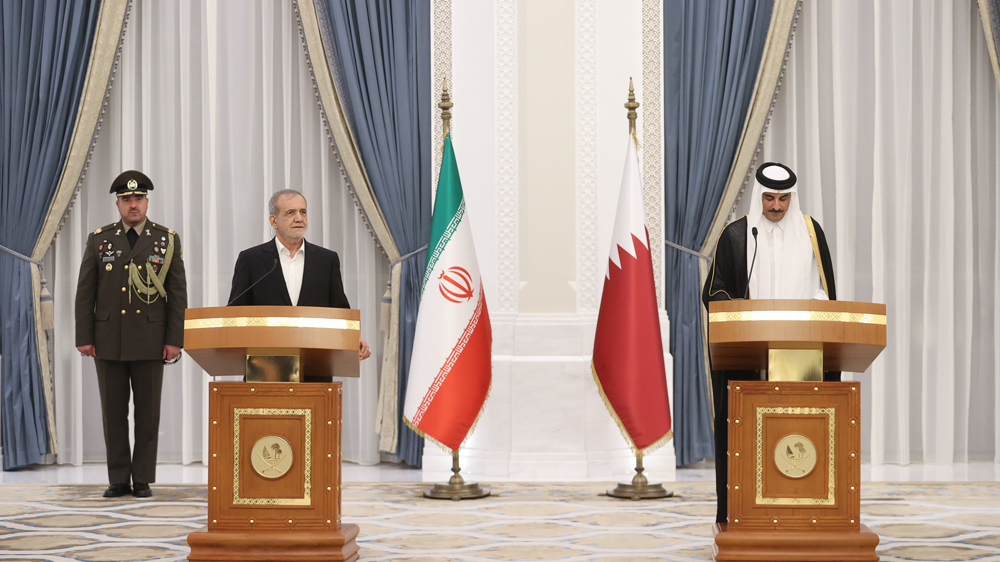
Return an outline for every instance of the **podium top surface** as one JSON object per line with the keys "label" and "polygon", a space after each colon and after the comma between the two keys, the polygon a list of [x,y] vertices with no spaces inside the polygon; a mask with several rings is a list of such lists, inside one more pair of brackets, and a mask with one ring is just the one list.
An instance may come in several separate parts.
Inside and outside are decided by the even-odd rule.
{"label": "podium top surface", "polygon": [[[722,315],[740,312],[771,313],[760,315],[760,318],[770,317],[774,319],[787,319],[800,320],[800,316],[792,315],[782,315],[781,312],[810,312],[817,313],[813,319],[822,320],[821,313],[841,313],[866,315],[872,315],[863,323],[885,324],[886,308],[885,304],[847,301],[779,299],[739,299],[724,301],[713,301],[709,303],[710,322],[715,321],[733,321],[732,317]],[[839,321],[862,321],[861,318],[844,318]]]}
{"label": "podium top surface", "polygon": [[223,306],[219,307],[188,308],[185,312],[186,328],[188,321],[218,318],[247,318],[262,317],[277,318],[281,317],[292,318],[318,318],[339,319],[360,321],[360,311],[356,309],[349,309],[303,306]]}
{"label": "podium top surface", "polygon": [[185,346],[186,350],[229,348],[270,348],[357,349],[360,332],[360,311],[355,309],[344,309],[317,307],[280,306],[234,306],[230,307],[190,308],[185,311]]}
{"label": "podium top surface", "polygon": [[360,336],[360,311],[355,309],[295,306],[231,306],[226,307],[190,308],[185,311],[184,335],[185,351],[209,373],[215,376],[244,374],[248,355],[298,355],[302,363],[302,372],[307,375],[358,376],[358,351]]}
{"label": "podium top surface", "polygon": [[824,358],[824,370],[862,372],[866,370],[886,345],[887,310],[884,304],[841,301],[804,300],[756,300],[713,301],[709,303],[709,345],[713,368],[722,370],[739,369],[761,369],[767,367],[769,349],[822,349]]}

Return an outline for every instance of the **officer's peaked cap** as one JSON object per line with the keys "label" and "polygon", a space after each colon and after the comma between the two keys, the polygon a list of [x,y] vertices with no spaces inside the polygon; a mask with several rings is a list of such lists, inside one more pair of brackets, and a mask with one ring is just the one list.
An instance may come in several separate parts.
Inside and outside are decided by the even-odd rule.
{"label": "officer's peaked cap", "polygon": [[120,197],[135,194],[146,195],[155,188],[149,178],[141,172],[134,170],[130,170],[122,173],[116,178],[112,184],[110,191]]}

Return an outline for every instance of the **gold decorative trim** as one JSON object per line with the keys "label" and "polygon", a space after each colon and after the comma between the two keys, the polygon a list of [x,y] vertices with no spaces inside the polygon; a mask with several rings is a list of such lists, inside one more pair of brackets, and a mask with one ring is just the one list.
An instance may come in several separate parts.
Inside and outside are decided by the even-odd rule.
{"label": "gold decorative trim", "polygon": [[[311,478],[312,410],[307,408],[286,409],[282,408],[234,408],[233,463],[233,505],[301,505],[306,506],[311,505]],[[240,476],[240,439],[241,419],[242,415],[299,416],[304,417],[305,431],[303,460],[304,480],[304,494],[302,498],[244,498],[240,496],[239,480]]]}
{"label": "gold decorative trim", "polygon": [[808,215],[804,215],[804,220],[809,234],[814,255],[822,283],[823,289],[826,294],[829,295],[829,291],[828,284],[824,269],[822,257],[812,217]]}
{"label": "gold decorative trim", "polygon": [[230,318],[210,318],[185,320],[184,329],[223,328],[250,327],[287,327],[344,330],[360,331],[360,321],[326,318],[289,317],[234,317]]}
{"label": "gold decorative trim", "polygon": [[853,323],[877,325],[886,325],[886,315],[859,313],[816,311],[746,311],[709,313],[709,322],[772,321],[815,321]]}
{"label": "gold decorative trim", "polygon": [[983,25],[990,61],[993,69],[997,87],[1000,88],[1000,57],[998,57],[997,47],[1000,43],[994,35],[994,29],[1000,31],[1000,15],[995,10],[991,10],[990,0],[978,0],[980,14]]}
{"label": "gold decorative trim", "polygon": [[673,437],[673,432],[672,428],[666,433],[654,442],[642,449],[639,449],[630,435],[607,396],[596,370],[596,368],[592,360],[591,365],[592,376],[607,409],[618,427],[621,434],[637,458],[641,458],[649,455],[670,441]]}
{"label": "gold decorative trim", "polygon": [[[708,280],[709,296],[710,298],[720,293],[725,294],[729,300],[733,300],[733,297],[726,291],[721,289],[713,292],[712,289],[714,285],[714,280],[716,269],[716,262],[713,258],[711,265],[711,276]],[[721,236],[716,241],[716,245],[715,250],[712,255],[716,257],[718,250],[718,246]],[[703,341],[707,341],[707,337],[703,337]],[[705,365],[709,365],[708,360]],[[708,334],[703,334],[704,336]]]}
{"label": "gold decorative trim", "polygon": [[[836,478],[835,465],[835,420],[836,408],[788,407],[756,407],[756,505],[835,505]],[[828,420],[828,496],[824,498],[766,498],[762,496],[763,480],[763,414],[818,415],[826,415]]]}

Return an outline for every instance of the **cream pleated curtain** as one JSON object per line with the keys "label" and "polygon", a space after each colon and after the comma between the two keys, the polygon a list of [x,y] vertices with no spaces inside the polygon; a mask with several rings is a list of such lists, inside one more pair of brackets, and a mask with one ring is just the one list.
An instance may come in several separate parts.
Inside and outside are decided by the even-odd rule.
{"label": "cream pleated curtain", "polygon": [[[874,464],[919,462],[942,465],[981,460],[1000,462],[1000,300],[995,285],[1000,273],[1000,139],[1000,107],[997,86],[976,2],[885,0],[880,2],[821,0],[804,3],[788,66],[760,159],[788,163],[798,174],[803,211],[819,220],[830,240],[840,299],[886,303],[888,314],[888,347],[867,373],[844,378],[863,381],[863,456]],[[743,200],[735,215],[744,215],[748,201]]]}
{"label": "cream pleated curtain", "polygon": [[[56,424],[61,442],[59,463],[103,462],[105,458],[100,409],[93,360],[81,358],[74,348],[73,302],[83,245],[89,232],[118,219],[109,182],[123,169],[136,168],[148,173],[156,187],[150,198],[149,219],[177,230],[183,241],[190,307],[225,306],[238,252],[272,238],[273,232],[267,224],[267,201],[272,192],[285,188],[302,190],[309,202],[309,240],[340,253],[346,291],[352,306],[362,310],[362,334],[377,352],[362,364],[361,378],[344,380],[343,460],[369,464],[379,462],[378,435],[374,430],[378,397],[378,370],[381,357],[379,310],[389,268],[348,189],[344,171],[330,146],[307,65],[294,4],[280,0],[182,0],[166,2],[135,0],[115,85],[83,189],[45,264],[55,300],[56,331],[54,341]],[[165,368],[158,460],[188,463],[206,460],[207,375],[187,356],[179,364]]]}

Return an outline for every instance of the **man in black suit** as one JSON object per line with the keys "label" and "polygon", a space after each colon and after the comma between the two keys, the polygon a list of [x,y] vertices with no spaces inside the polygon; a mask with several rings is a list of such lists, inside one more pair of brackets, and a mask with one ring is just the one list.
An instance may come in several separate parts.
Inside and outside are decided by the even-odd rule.
{"label": "man in black suit", "polygon": [[[241,252],[236,263],[231,289],[229,305],[273,305],[351,308],[343,287],[338,254],[332,251],[308,242],[304,238],[308,225],[306,200],[300,192],[288,188],[274,193],[269,202],[269,222],[277,234],[272,240]],[[370,356],[369,346],[362,337],[358,356],[363,360]]]}

